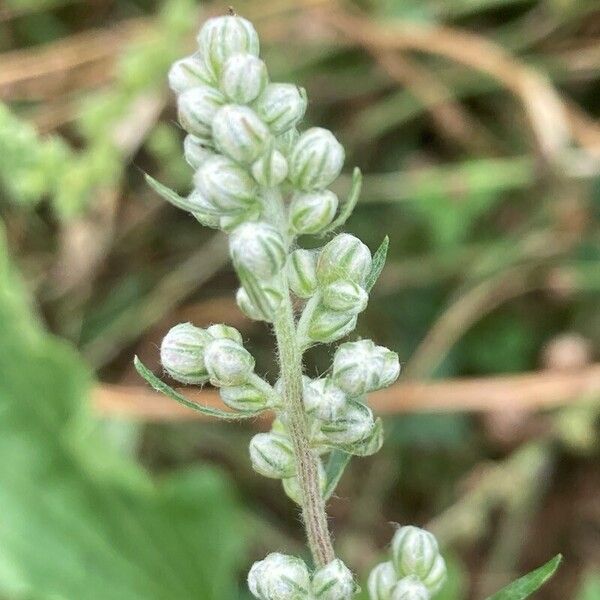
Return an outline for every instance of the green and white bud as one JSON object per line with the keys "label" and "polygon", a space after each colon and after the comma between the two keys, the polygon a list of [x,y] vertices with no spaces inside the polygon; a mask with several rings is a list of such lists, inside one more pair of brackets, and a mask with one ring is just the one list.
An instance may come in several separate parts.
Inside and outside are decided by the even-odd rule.
{"label": "green and white bud", "polygon": [[193,169],[197,169],[209,158],[215,155],[214,149],[207,145],[206,140],[194,135],[190,134],[185,137],[183,145],[185,160]]}
{"label": "green and white bud", "polygon": [[244,168],[225,156],[216,155],[207,159],[200,167],[194,175],[194,183],[207,200],[212,206],[214,211],[221,215],[243,212],[257,202],[257,185]]}
{"label": "green and white bud", "polygon": [[324,246],[319,257],[317,267],[317,276],[320,284],[325,285],[341,279],[353,281],[363,287],[367,277],[371,270],[372,264],[371,252],[367,246],[354,236],[344,233],[338,235]]}
{"label": "green and white bud", "polygon": [[269,127],[272,132],[277,135],[281,134],[296,126],[304,116],[307,106],[307,98],[306,91],[297,85],[285,83],[272,83],[267,86],[254,105],[258,114]]}
{"label": "green and white bud", "polygon": [[233,327],[223,324],[215,324],[208,327],[206,331],[210,335],[215,339],[230,339],[236,342],[241,345],[243,345],[243,340],[242,336],[238,330]]}
{"label": "green and white bud", "polygon": [[197,38],[200,51],[207,65],[214,74],[219,75],[228,58],[236,54],[245,53],[258,56],[260,51],[259,37],[251,22],[241,17],[232,15],[210,18],[204,24],[199,33]]}
{"label": "green and white bud", "polygon": [[266,477],[278,479],[288,478],[294,476],[296,471],[296,467],[293,449],[292,445],[289,439],[281,434],[269,432],[255,435],[250,442],[249,448],[252,465],[255,471]]}
{"label": "green and white bud", "polygon": [[403,578],[397,583],[392,591],[391,600],[430,600],[431,596],[427,588],[417,577],[412,576],[408,576]]}
{"label": "green and white bud", "polygon": [[250,570],[248,577],[248,587],[253,596],[260,600],[302,600],[310,597],[310,575],[306,564],[299,558],[278,553],[271,553],[264,560],[254,563]]}
{"label": "green and white bud", "polygon": [[233,231],[230,238],[230,252],[234,266],[238,270],[246,271],[259,280],[267,280],[276,275],[283,268],[286,258],[286,251],[283,239],[279,232],[272,226],[263,222],[242,224]]}
{"label": "green and white bud", "polygon": [[228,99],[239,104],[246,104],[251,102],[257,98],[262,92],[266,86],[268,81],[268,75],[265,63],[256,56],[246,53],[239,53],[233,55],[228,58],[223,67],[221,75],[221,89]]}
{"label": "green and white bud", "polygon": [[336,419],[323,423],[321,427],[321,431],[327,440],[334,444],[347,445],[359,442],[370,435],[375,426],[375,421],[371,409],[365,405],[359,402],[348,400],[344,411]]}
{"label": "green and white bud", "polygon": [[305,191],[311,191],[325,189],[336,179],[342,168],[345,156],[344,149],[331,132],[323,128],[314,127],[309,129],[302,134],[293,148],[289,161],[289,178],[297,189]]}
{"label": "green and white bud", "polygon": [[160,356],[163,367],[172,378],[182,383],[202,385],[210,379],[205,363],[205,349],[212,339],[206,331],[189,323],[182,323],[171,328],[161,342]]}
{"label": "green and white bud", "polygon": [[297,233],[302,234],[315,234],[325,229],[333,220],[337,211],[338,205],[338,197],[332,192],[328,190],[308,192],[302,192],[294,194],[289,210],[289,219],[291,228]]}
{"label": "green and white bud", "polygon": [[308,325],[307,336],[312,342],[331,343],[344,337],[353,331],[356,327],[357,319],[355,315],[332,310],[320,305],[316,309],[312,315]]}
{"label": "green and white bud", "polygon": [[289,129],[283,133],[277,136],[275,140],[275,146],[287,159],[292,151],[300,136],[299,131],[294,127]]}
{"label": "green and white bud", "polygon": [[212,86],[216,83],[211,73],[207,68],[199,53],[195,54],[176,61],[171,67],[168,76],[169,86],[177,95],[196,87],[203,86]]}
{"label": "green and white bud", "polygon": [[274,187],[282,183],[288,175],[288,166],[287,161],[283,154],[276,149],[272,149],[254,162],[251,168],[252,175],[261,186],[268,187]]}
{"label": "green and white bud", "polygon": [[238,386],[222,387],[220,390],[220,395],[224,403],[233,410],[248,413],[255,413],[269,408],[269,400],[264,391],[259,389],[251,383],[247,383]]}
{"label": "green and white bud", "polygon": [[255,361],[251,354],[240,344],[230,339],[215,339],[206,346],[204,356],[206,368],[210,377],[210,382],[216,386],[236,386],[246,383],[254,369]]}
{"label": "green and white bud", "polygon": [[374,567],[370,573],[367,586],[370,600],[391,600],[392,591],[398,580],[394,567],[393,562],[383,562]]}
{"label": "green and white bud", "polygon": [[318,283],[316,276],[317,252],[312,250],[298,249],[291,253],[287,259],[286,268],[289,285],[294,294],[301,298],[310,298],[316,292]]}
{"label": "green and white bud", "polygon": [[368,302],[368,294],[363,288],[353,281],[338,280],[326,286],[322,291],[322,299],[323,305],[330,309],[353,314],[357,314],[365,310]]}
{"label": "green and white bud", "polygon": [[305,409],[309,414],[314,414],[319,420],[326,421],[331,421],[336,419],[343,415],[345,410],[347,401],[345,393],[338,387],[333,382],[329,376],[311,381],[304,387],[303,398]]}
{"label": "green and white bud", "polygon": [[[282,479],[283,488],[287,496],[296,503],[300,505],[301,501],[302,491],[299,484],[297,476]],[[319,487],[322,495],[325,491],[327,481],[326,472],[321,460],[317,461],[318,467],[318,473]]]}
{"label": "green and white bud", "polygon": [[179,121],[184,129],[189,133],[205,138],[212,136],[212,125],[214,117],[226,101],[225,97],[217,90],[211,87],[205,86],[199,86],[190,89],[181,94],[178,99],[178,115]]}
{"label": "green and white bud", "polygon": [[356,589],[352,573],[340,559],[334,559],[334,560],[318,570],[313,574],[312,583],[312,589],[315,600],[352,600]]}
{"label": "green and white bud", "polygon": [[392,558],[397,574],[401,577],[416,576],[431,593],[437,592],[443,584],[446,577],[446,569],[445,562],[440,553],[436,538],[429,532],[416,526],[402,526],[396,532],[392,540]]}
{"label": "green and white bud", "polygon": [[246,106],[234,104],[228,104],[219,109],[212,122],[212,134],[216,147],[224,154],[238,162],[246,164],[252,163],[267,150],[271,141],[271,135],[268,128],[253,110]]}
{"label": "green and white bud", "polygon": [[334,357],[332,377],[336,384],[350,396],[355,397],[389,386],[397,379],[400,371],[400,366],[397,354],[381,346],[377,346],[370,340],[362,340],[355,342],[347,342],[338,347]]}

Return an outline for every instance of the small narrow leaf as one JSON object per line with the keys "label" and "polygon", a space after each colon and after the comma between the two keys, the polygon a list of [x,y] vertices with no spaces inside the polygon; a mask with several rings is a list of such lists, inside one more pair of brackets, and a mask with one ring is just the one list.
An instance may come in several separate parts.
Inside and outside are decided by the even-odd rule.
{"label": "small narrow leaf", "polygon": [[196,211],[198,209],[185,198],[180,196],[175,192],[162,184],[147,174],[144,174],[145,180],[152,189],[164,199],[176,207],[185,211],[192,212]]}
{"label": "small narrow leaf", "polygon": [[362,174],[359,168],[355,167],[352,178],[351,188],[348,197],[341,210],[339,216],[320,234],[323,236],[342,226],[351,215],[359,199],[362,185]]}
{"label": "small narrow leaf", "polygon": [[373,256],[372,267],[367,279],[365,288],[368,293],[372,289],[376,282],[384,267],[387,255],[389,244],[389,238],[387,235]]}
{"label": "small narrow leaf", "polygon": [[527,598],[541,587],[547,580],[551,578],[556,571],[562,560],[562,555],[559,554],[542,566],[513,582],[486,600],[522,600]]}
{"label": "small narrow leaf", "polygon": [[327,500],[331,497],[337,486],[341,478],[346,467],[350,463],[351,455],[336,449],[331,452],[326,468],[326,485],[324,495],[325,500]]}
{"label": "small narrow leaf", "polygon": [[152,388],[174,400],[180,404],[188,408],[209,416],[229,420],[238,420],[250,418],[256,416],[256,413],[248,414],[242,414],[234,413],[200,405],[188,399],[154,375],[140,360],[136,355],[134,361],[134,365],[138,373],[149,383]]}

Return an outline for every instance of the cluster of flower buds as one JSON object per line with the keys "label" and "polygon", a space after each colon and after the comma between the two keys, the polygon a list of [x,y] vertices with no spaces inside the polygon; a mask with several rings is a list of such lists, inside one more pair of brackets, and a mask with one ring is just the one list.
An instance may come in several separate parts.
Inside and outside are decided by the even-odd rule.
{"label": "cluster of flower buds", "polygon": [[316,571],[311,575],[307,566],[301,559],[273,552],[261,561],[254,563],[248,575],[248,585],[252,594],[259,600],[351,600],[358,591],[351,572],[341,560],[336,559]]}
{"label": "cluster of flower buds", "polygon": [[371,572],[368,583],[370,600],[430,600],[442,587],[446,578],[446,567],[444,559],[440,553],[436,539],[430,532],[414,526],[403,526],[397,530],[392,540],[391,561],[382,563],[376,566]]}

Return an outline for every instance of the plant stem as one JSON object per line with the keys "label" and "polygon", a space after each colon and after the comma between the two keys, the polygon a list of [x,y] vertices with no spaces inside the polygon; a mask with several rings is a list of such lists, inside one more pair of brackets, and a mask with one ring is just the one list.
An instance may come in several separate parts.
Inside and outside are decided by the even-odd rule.
{"label": "plant stem", "polygon": [[316,568],[322,567],[335,559],[335,555],[329,531],[325,506],[325,501],[322,496],[319,481],[318,458],[310,446],[309,442],[307,421],[302,398],[302,352],[298,344],[295,322],[287,281],[285,281],[285,292],[284,299],[277,313],[274,325],[278,348],[284,392],[285,410],[297,465],[297,476],[301,492],[302,514],[308,542]]}

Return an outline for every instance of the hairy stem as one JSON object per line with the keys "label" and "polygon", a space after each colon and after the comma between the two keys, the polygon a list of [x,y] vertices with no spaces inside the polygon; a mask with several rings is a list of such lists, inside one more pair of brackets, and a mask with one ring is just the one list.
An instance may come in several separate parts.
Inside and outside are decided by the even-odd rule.
{"label": "hairy stem", "polygon": [[278,348],[284,391],[285,409],[298,470],[297,475],[301,491],[302,515],[309,545],[315,565],[319,568],[334,560],[335,555],[329,531],[324,500],[322,496],[319,483],[318,458],[309,443],[307,422],[302,399],[302,352],[298,344],[293,310],[286,281],[285,286],[287,292],[277,314],[274,325]]}

